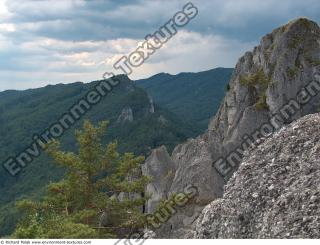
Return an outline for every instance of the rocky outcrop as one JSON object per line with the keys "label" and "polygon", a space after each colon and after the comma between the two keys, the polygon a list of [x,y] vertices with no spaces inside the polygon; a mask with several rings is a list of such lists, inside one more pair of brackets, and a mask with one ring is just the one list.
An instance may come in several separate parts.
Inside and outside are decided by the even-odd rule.
{"label": "rocky outcrop", "polygon": [[149,100],[150,108],[149,112],[151,113],[155,113],[155,109],[153,99],[150,95],[148,96]]}
{"label": "rocky outcrop", "polygon": [[[190,218],[199,215],[201,208],[222,195],[224,185],[238,167],[243,156],[243,152],[253,145],[259,143],[260,139],[276,131],[284,125],[307,114],[318,112],[320,108],[320,28],[316,23],[301,17],[277,29],[263,37],[259,45],[239,59],[229,84],[227,93],[216,115],[210,122],[207,131],[202,135],[176,147],[172,154],[171,159],[176,167],[175,173],[169,193],[178,193],[186,186],[192,184],[198,188],[199,192],[196,200],[185,209],[189,211],[187,215],[175,215],[180,218],[171,219],[167,224],[173,232],[160,234],[160,237],[169,237],[174,231],[182,228]],[[189,228],[194,224],[187,224]],[[268,124],[264,128],[260,126]]]}
{"label": "rocky outcrop", "polygon": [[131,108],[129,107],[127,107],[123,109],[117,120],[117,123],[132,122],[133,120],[133,112]]}
{"label": "rocky outcrop", "polygon": [[152,151],[154,152],[146,159],[145,163],[142,168],[143,175],[152,177],[152,182],[147,185],[146,192],[150,194],[151,196],[146,205],[146,213],[153,213],[157,207],[160,201],[168,198],[168,193],[170,186],[171,186],[175,171],[175,167],[165,146],[162,146]]}
{"label": "rocky outcrop", "polygon": [[160,115],[158,119],[158,120],[162,125],[166,125],[170,122],[162,115]]}
{"label": "rocky outcrop", "polygon": [[[315,81],[320,71],[320,27],[315,23],[306,19],[298,19],[275,30],[271,33],[262,38],[260,45],[254,48],[253,52],[248,52],[241,58],[236,66],[234,74],[230,82],[230,90],[227,94],[217,114],[210,123],[208,130],[209,141],[213,143],[211,148],[215,159],[218,155],[225,156],[234,149],[242,142],[245,135],[250,135],[264,123],[269,121],[272,116],[279,113],[283,107],[292,99],[296,99],[298,93],[302,91],[311,81]],[[320,95],[313,98],[309,103],[299,108],[291,115],[284,119],[283,123],[287,123],[302,116],[319,111]],[[317,60],[317,64],[309,60],[313,61]]]}
{"label": "rocky outcrop", "polygon": [[216,200],[205,208],[198,220],[196,231],[196,238],[320,238],[320,134],[320,114],[314,114],[305,117],[280,130],[262,144],[249,155],[245,157],[239,169],[226,185],[225,193],[222,199]]}

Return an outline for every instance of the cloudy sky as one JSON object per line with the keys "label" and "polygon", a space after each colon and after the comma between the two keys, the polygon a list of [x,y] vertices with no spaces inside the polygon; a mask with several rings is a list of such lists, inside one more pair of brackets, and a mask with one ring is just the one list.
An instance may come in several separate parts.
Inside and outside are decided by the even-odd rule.
{"label": "cloudy sky", "polygon": [[[0,91],[11,89],[22,89],[40,87],[48,84],[65,83],[80,81],[86,82],[99,79],[105,71],[113,71],[112,66],[116,59],[133,51],[146,35],[153,33],[168,20],[189,1],[182,0],[5,0],[0,0]],[[278,26],[300,16],[311,18],[319,23],[320,4],[319,0],[214,0],[194,0],[193,3],[199,8],[199,14],[171,40],[160,50],[155,53],[144,65],[134,70],[131,79],[144,78],[160,72],[167,72],[173,74],[188,71],[200,71],[218,67],[233,67],[241,55],[247,50],[251,50],[253,46],[258,44],[261,36],[271,31]]]}

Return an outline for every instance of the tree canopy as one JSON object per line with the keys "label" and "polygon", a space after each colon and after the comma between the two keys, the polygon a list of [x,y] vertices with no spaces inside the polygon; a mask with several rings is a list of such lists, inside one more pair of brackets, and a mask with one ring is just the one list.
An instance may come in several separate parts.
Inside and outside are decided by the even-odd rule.
{"label": "tree canopy", "polygon": [[119,154],[117,150],[117,143],[113,142],[106,145],[102,145],[102,139],[107,127],[108,122],[102,122],[96,127],[86,120],[82,129],[76,132],[76,137],[78,148],[76,153],[62,151],[58,141],[52,141],[47,148],[48,155],[53,158],[54,162],[66,169],[65,176],[61,181],[49,184],[47,188],[47,195],[40,201],[22,200],[17,203],[18,209],[23,213],[23,217],[20,221],[13,235],[16,238],[36,238],[40,239],[51,238],[122,238],[127,235],[143,228],[147,219],[141,210],[148,197],[143,195],[146,184],[150,181],[150,177],[142,176],[140,166],[144,160],[142,156],[137,157],[132,153]]}

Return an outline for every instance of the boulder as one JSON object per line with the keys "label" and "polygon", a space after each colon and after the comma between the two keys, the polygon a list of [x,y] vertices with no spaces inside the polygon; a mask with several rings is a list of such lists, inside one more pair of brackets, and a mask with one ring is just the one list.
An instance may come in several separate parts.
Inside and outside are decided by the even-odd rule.
{"label": "boulder", "polygon": [[320,120],[320,114],[314,114],[305,117],[280,130],[253,151],[250,155],[245,157],[238,170],[229,181],[226,186],[223,198],[214,201],[205,208],[197,221],[195,238],[298,238],[320,238]]}

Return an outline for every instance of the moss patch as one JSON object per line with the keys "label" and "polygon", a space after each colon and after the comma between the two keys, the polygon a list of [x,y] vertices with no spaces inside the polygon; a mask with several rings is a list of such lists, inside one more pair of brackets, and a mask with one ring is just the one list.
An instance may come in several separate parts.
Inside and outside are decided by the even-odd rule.
{"label": "moss patch", "polygon": [[171,170],[169,170],[166,175],[164,179],[165,181],[169,181],[168,180],[173,178],[175,175],[175,173]]}

